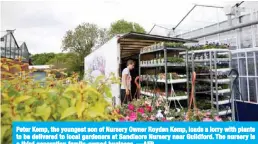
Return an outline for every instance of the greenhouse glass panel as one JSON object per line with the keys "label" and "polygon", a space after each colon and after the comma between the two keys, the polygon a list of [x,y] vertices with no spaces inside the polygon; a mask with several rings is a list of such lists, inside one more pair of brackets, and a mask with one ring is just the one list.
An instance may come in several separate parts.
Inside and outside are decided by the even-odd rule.
{"label": "greenhouse glass panel", "polygon": [[1,37],[1,56],[4,56],[5,58],[5,51],[6,47],[5,49],[6,36],[2,36],[4,37]]}
{"label": "greenhouse glass panel", "polygon": [[252,42],[252,31],[251,27],[244,27],[246,28],[241,28],[240,30],[241,44],[241,48],[251,48],[253,47]]}
{"label": "greenhouse glass panel", "polygon": [[247,52],[247,56],[248,68],[248,75],[250,76],[254,76],[255,75],[255,71],[254,60],[253,52],[249,52],[248,54]]}
{"label": "greenhouse glass panel", "polygon": [[244,101],[248,101],[248,95],[247,82],[247,78],[243,77],[240,77],[240,91],[242,95]]}
{"label": "greenhouse glass panel", "polygon": [[10,48],[10,42],[11,36],[12,35],[8,34],[6,36],[6,48]]}
{"label": "greenhouse glass panel", "polygon": [[5,48],[3,47],[1,47],[1,52],[0,50],[1,54],[0,52],[1,56],[3,56],[5,57]]}
{"label": "greenhouse glass panel", "polygon": [[237,58],[237,54],[232,54],[232,58],[238,59]]}
{"label": "greenhouse glass panel", "polygon": [[238,72],[238,68],[237,59],[232,59],[232,68],[237,70]]}
{"label": "greenhouse glass panel", "polygon": [[202,38],[197,40],[199,41],[198,42],[200,43],[197,44],[202,44],[200,45],[205,44],[205,40]]}
{"label": "greenhouse glass panel", "polygon": [[25,48],[22,50],[23,54],[22,52],[22,57],[26,58],[27,60],[29,57],[29,53],[27,49],[28,48]]}
{"label": "greenhouse glass panel", "polygon": [[257,102],[256,91],[256,85],[255,78],[249,78],[249,87],[250,101],[253,102]]}
{"label": "greenhouse glass panel", "polygon": [[210,36],[204,37],[206,38],[206,42],[207,41],[210,43],[216,42],[214,43],[218,42],[218,36],[216,35],[212,35]]}
{"label": "greenhouse glass panel", "polygon": [[28,61],[29,59],[29,54],[25,41],[20,47],[20,51],[19,49],[20,55],[23,59],[23,60]]}
{"label": "greenhouse glass panel", "polygon": [[240,55],[239,56],[239,72],[240,76],[246,76],[246,58]]}
{"label": "greenhouse glass panel", "polygon": [[10,44],[11,40],[11,37],[10,39],[11,35],[9,34],[5,37],[7,38],[6,41],[6,45],[5,50],[6,48],[6,53],[5,57],[8,58],[10,58],[11,54],[10,48],[11,44],[10,46],[11,42]]}
{"label": "greenhouse glass panel", "polygon": [[241,58],[245,58],[245,53],[238,53],[238,57]]}
{"label": "greenhouse glass panel", "polygon": [[3,37],[1,37],[0,45],[1,47],[5,47],[5,36]]}
{"label": "greenhouse glass panel", "polygon": [[[238,100],[242,100],[240,97],[239,92],[238,94],[237,90],[235,90],[235,98]],[[235,86],[238,88],[239,88],[239,78],[237,79],[236,80]]]}
{"label": "greenhouse glass panel", "polygon": [[11,37],[11,58],[13,58],[14,60],[15,56],[15,39],[14,41],[13,37]]}
{"label": "greenhouse glass panel", "polygon": [[22,54],[22,47],[20,47],[19,51],[19,55],[21,58]]}
{"label": "greenhouse glass panel", "polygon": [[220,42],[223,43],[230,45],[232,47],[236,47],[236,35],[234,33],[236,32],[232,31],[228,31],[228,32],[221,33],[219,37],[220,38]]}
{"label": "greenhouse glass panel", "polygon": [[258,47],[258,24],[254,26],[254,27],[255,41],[256,47]]}
{"label": "greenhouse glass panel", "polygon": [[256,76],[258,76],[258,52],[255,52],[255,56],[256,64]]}

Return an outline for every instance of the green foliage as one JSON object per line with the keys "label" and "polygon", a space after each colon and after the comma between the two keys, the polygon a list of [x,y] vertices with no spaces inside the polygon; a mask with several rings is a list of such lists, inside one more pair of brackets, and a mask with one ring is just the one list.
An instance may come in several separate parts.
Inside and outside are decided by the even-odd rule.
{"label": "green foliage", "polygon": [[109,32],[110,35],[123,34],[123,33],[134,32],[145,33],[145,29],[143,27],[136,23],[126,21],[122,19],[123,20],[119,20],[111,24],[111,26]]}
{"label": "green foliage", "polygon": [[168,62],[175,63],[183,63],[184,61],[184,59],[179,57],[168,57],[167,60],[168,58]]}
{"label": "green foliage", "polygon": [[57,53],[59,54],[55,54],[55,57],[49,60],[46,64],[53,65],[53,68],[58,69],[66,69],[66,72],[69,73],[75,72],[79,72],[80,70],[75,63],[77,62],[73,61],[76,59],[77,55],[74,53]]}
{"label": "green foliage", "polygon": [[[47,71],[48,76],[44,82],[44,85],[34,81],[31,75],[33,71],[22,71],[16,74],[8,74],[13,76],[8,80],[1,80],[1,125],[2,129],[1,136],[1,143],[11,143],[11,138],[12,132],[11,130],[13,121],[75,121],[111,121],[118,119],[116,116],[111,114],[112,107],[108,101],[112,97],[110,87],[111,85],[120,81],[112,74],[108,77],[100,76],[94,80],[85,79],[85,81],[78,82],[78,74],[74,73],[71,77],[57,79],[54,74]],[[1,69],[6,66],[6,62],[1,62]]]}
{"label": "green foliage", "polygon": [[207,43],[204,45],[198,45],[192,46],[189,48],[190,52],[192,50],[198,50],[213,49],[228,49],[230,46],[228,44],[214,43]]}
{"label": "green foliage", "polygon": [[67,51],[73,53],[74,53],[75,57],[73,57],[72,61],[72,65],[76,71],[80,73],[83,73],[84,61],[84,57],[85,57],[89,54],[90,54],[92,48],[98,44],[103,43],[103,41],[106,41],[106,31],[107,30],[98,28],[98,26],[94,24],[84,23],[83,23],[79,25],[73,30],[70,30],[66,32],[66,34],[63,39],[62,44],[62,49],[63,51]]}
{"label": "green foliage", "polygon": [[38,54],[32,55],[32,57],[31,58],[34,65],[43,65],[47,64],[47,63],[49,60],[54,58],[55,56],[55,54],[53,53],[41,53],[43,54]]}
{"label": "green foliage", "polygon": [[79,73],[81,78],[82,74],[83,76],[84,59],[87,55],[91,53],[92,48],[102,44],[106,42],[111,37],[115,34],[117,34],[129,32],[133,31],[133,25],[134,25],[136,32],[140,32],[145,33],[145,31],[140,25],[135,23],[129,22],[123,20],[119,20],[112,24],[110,30],[99,28],[97,25],[88,23],[83,23],[79,25],[73,30],[68,30],[65,35],[62,42],[62,50],[70,52],[70,54],[58,54],[54,57],[50,59],[45,59],[46,63],[49,64],[53,64],[57,67],[66,68],[70,71],[74,71]]}
{"label": "green foliage", "polygon": [[184,91],[176,91],[175,94],[177,96],[186,96],[188,94]]}
{"label": "green foliage", "polygon": [[217,55],[217,58],[229,58],[229,55]]}
{"label": "green foliage", "polygon": [[183,43],[175,42],[165,42],[164,45],[165,47],[174,48],[185,48],[186,46],[185,47]]}
{"label": "green foliage", "polygon": [[53,65],[53,68],[58,69],[66,69],[65,72],[67,72],[69,74],[73,72],[80,72],[80,66],[77,64],[80,63],[78,57],[76,53],[71,53],[71,52],[69,53],[56,53],[58,54],[52,53],[48,53],[36,54],[32,56],[34,66],[35,65]]}

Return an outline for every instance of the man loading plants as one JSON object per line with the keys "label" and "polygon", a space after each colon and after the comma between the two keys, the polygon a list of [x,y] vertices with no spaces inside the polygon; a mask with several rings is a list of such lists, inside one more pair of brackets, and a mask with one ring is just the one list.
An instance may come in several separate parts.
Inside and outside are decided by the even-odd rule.
{"label": "man loading plants", "polygon": [[130,93],[131,89],[131,81],[132,79],[130,74],[130,70],[132,70],[133,69],[135,64],[133,60],[128,60],[127,63],[127,67],[123,69],[122,74],[121,92],[121,104],[127,104],[129,99],[130,101],[131,99],[131,94],[130,96],[131,91]]}

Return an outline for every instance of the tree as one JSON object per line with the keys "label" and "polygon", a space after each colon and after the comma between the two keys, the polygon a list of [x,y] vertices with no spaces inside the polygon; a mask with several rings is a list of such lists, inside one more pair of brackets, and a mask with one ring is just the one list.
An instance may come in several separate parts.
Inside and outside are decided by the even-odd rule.
{"label": "tree", "polygon": [[62,50],[64,51],[68,51],[75,54],[76,55],[73,60],[73,64],[75,69],[82,73],[83,71],[84,61],[84,57],[88,55],[91,51],[93,47],[103,42],[105,38],[106,35],[105,32],[107,30],[98,28],[98,26],[94,24],[84,23],[82,23],[73,30],[70,30],[66,32],[66,34],[63,39],[62,44]]}
{"label": "tree", "polygon": [[33,65],[44,65],[51,59],[55,57],[55,54],[53,53],[44,53],[40,54],[36,54],[31,56],[32,61]]}
{"label": "tree", "polygon": [[144,28],[138,24],[136,23],[126,21],[122,19],[123,20],[119,20],[111,24],[111,26],[109,32],[110,35],[113,36],[117,34],[121,34],[130,32],[134,31],[132,32],[146,33]]}

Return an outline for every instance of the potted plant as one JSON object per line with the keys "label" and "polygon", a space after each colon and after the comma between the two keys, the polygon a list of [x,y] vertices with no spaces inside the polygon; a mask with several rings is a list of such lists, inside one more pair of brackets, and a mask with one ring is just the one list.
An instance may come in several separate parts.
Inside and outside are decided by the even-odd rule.
{"label": "potted plant", "polygon": [[168,42],[164,43],[165,48],[166,47],[173,48],[184,48],[185,46],[184,47],[183,43],[169,42]]}
{"label": "potted plant", "polygon": [[175,72],[171,73],[172,75],[172,79],[179,79],[179,75]]}
{"label": "potted plant", "polygon": [[156,57],[154,60],[155,64],[158,64],[158,61]]}
{"label": "potted plant", "polygon": [[157,43],[156,46],[156,50],[160,49],[160,43]]}

